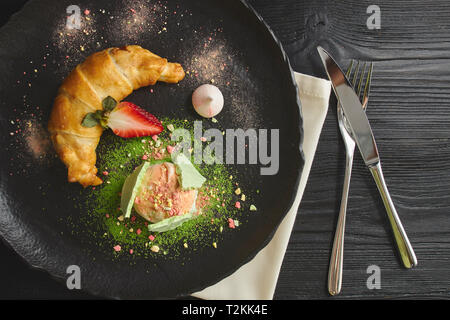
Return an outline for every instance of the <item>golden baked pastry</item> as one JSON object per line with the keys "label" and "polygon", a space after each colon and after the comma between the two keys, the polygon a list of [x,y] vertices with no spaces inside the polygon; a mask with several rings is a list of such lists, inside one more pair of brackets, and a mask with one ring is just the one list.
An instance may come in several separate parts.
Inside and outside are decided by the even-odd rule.
{"label": "golden baked pastry", "polygon": [[86,114],[98,110],[102,110],[102,100],[109,96],[120,102],[133,91],[144,86],[152,85],[159,81],[170,83],[176,83],[183,79],[185,74],[181,64],[170,62],[137,45],[131,45],[118,48],[110,48],[93,54],[71,72],[63,82],[55,99],[48,126],[53,144],[59,156],[68,169],[68,182],[79,182],[82,186],[99,185],[103,181],[97,176],[96,159],[96,150],[103,128],[99,125],[89,128],[81,125]]}

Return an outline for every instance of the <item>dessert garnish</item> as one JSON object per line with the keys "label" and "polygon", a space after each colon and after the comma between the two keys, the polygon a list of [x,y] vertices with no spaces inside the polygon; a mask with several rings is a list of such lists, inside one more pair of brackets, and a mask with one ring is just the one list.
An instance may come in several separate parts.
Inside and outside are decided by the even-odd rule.
{"label": "dessert garnish", "polygon": [[186,221],[191,220],[194,216],[194,214],[190,213],[189,213],[179,216],[174,216],[160,221],[160,222],[152,224],[149,224],[148,229],[149,231],[158,232],[164,232],[175,229],[176,228],[180,226]]}
{"label": "dessert garnish", "polygon": [[183,153],[179,153],[179,154],[173,157],[173,161],[176,165],[180,185],[184,189],[200,188],[206,180],[197,170],[190,161]]}
{"label": "dessert garnish", "polygon": [[121,209],[127,219],[130,217],[137,191],[148,168],[151,162],[145,162],[135,169],[132,174],[127,177],[122,188],[121,203]]}
{"label": "dessert garnish", "polygon": [[193,218],[200,213],[197,203],[199,191],[206,179],[200,174],[184,154],[181,153],[173,157],[173,163],[170,159],[153,162],[145,162],[135,169],[133,173],[127,177],[122,189],[121,202],[121,209],[126,217],[130,217],[133,208],[138,214],[151,223],[147,226],[149,231],[160,232],[171,230],[179,226],[184,222]]}
{"label": "dessert garnish", "polygon": [[159,134],[163,130],[163,126],[156,117],[132,103],[123,101],[118,104],[112,97],[109,96],[103,100],[103,110],[97,110],[96,112],[88,113],[84,118],[82,122],[82,126],[87,127],[93,127],[99,124],[105,129],[110,127],[116,135],[124,138],[128,138],[150,136]]}
{"label": "dessert garnish", "polygon": [[192,95],[192,103],[197,113],[203,117],[207,118],[211,118],[215,116],[220,113],[223,107],[224,103],[224,99],[222,94],[220,90],[216,86],[209,84],[203,84],[194,91]]}

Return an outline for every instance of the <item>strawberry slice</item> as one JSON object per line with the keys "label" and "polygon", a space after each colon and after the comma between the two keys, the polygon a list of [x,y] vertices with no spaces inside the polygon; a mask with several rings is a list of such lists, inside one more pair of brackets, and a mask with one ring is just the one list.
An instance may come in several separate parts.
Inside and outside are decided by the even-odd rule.
{"label": "strawberry slice", "polygon": [[121,102],[110,112],[107,122],[107,126],[112,129],[115,134],[121,137],[126,138],[149,136],[158,134],[163,131],[163,126],[156,117],[130,102]]}

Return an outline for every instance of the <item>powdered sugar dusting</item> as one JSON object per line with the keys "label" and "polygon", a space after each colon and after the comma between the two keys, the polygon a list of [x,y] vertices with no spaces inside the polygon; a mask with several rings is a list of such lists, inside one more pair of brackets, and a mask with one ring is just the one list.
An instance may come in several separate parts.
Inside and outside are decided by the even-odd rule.
{"label": "powdered sugar dusting", "polygon": [[23,136],[25,143],[27,147],[26,149],[31,156],[36,160],[40,161],[44,161],[51,147],[51,142],[49,138],[47,130],[43,128],[42,124],[33,119],[25,121],[25,127],[23,131]]}
{"label": "powdered sugar dusting", "polygon": [[187,62],[186,69],[186,74],[197,79],[199,82],[206,83],[208,82],[217,85],[230,85],[230,81],[223,77],[225,68],[231,65],[232,61],[232,56],[227,51],[225,42],[221,40],[216,40],[211,37],[207,37],[197,54],[192,55],[191,59]]}
{"label": "powdered sugar dusting", "polygon": [[44,126],[47,122],[42,120],[39,110],[38,113],[23,113],[15,119],[10,121],[10,126],[11,130],[10,135],[12,139],[7,148],[10,151],[16,150],[20,152],[12,152],[12,154],[16,154],[15,158],[11,158],[10,160],[16,163],[16,172],[10,172],[11,176],[15,174],[30,174],[36,164],[42,167],[50,167],[55,161],[56,154],[53,150],[48,132]]}
{"label": "powdered sugar dusting", "polygon": [[[120,5],[116,5],[114,10],[85,8],[81,8],[80,25],[79,29],[75,28],[71,29],[67,28],[67,16],[60,16],[55,25],[51,40],[53,46],[59,51],[58,56],[63,57],[61,61],[57,60],[58,72],[62,74],[66,74],[89,54],[115,45],[138,44],[144,35],[149,35],[156,36],[168,31],[167,23],[169,15],[179,15],[180,13],[175,10],[170,10],[165,1],[131,0],[122,0]],[[106,29],[106,32],[100,31]]]}
{"label": "powdered sugar dusting", "polygon": [[57,20],[51,39],[52,44],[59,52],[59,56],[64,58],[56,62],[59,68],[57,68],[58,72],[65,74],[69,72],[77,63],[85,57],[87,53],[102,48],[104,41],[103,37],[97,31],[98,27],[96,21],[98,16],[107,13],[103,10],[101,10],[94,12],[86,8],[81,14],[80,20],[80,29],[75,28],[71,29],[67,28],[67,17],[64,16]]}
{"label": "powdered sugar dusting", "polygon": [[167,32],[167,18],[169,11],[165,2],[159,1],[150,4],[148,1],[133,1],[127,0],[123,2],[123,6],[119,6],[119,10],[110,16],[111,20],[111,31],[114,39],[130,43],[137,42],[144,33],[160,34],[162,32]]}

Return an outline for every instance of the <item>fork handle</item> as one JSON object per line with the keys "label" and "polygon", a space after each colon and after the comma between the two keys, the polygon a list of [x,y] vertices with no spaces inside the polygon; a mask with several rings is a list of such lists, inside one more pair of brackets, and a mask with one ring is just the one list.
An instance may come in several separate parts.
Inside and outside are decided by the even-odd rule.
{"label": "fork handle", "polygon": [[331,295],[336,295],[340,293],[342,284],[343,263],[344,243],[344,238],[346,215],[347,204],[353,160],[353,152],[350,151],[350,155],[347,151],[346,160],[346,165],[344,182],[339,214],[333,245],[328,274],[328,290]]}
{"label": "fork handle", "polygon": [[411,268],[417,265],[417,260],[416,256],[403,227],[387,188],[383,175],[380,162],[369,167],[369,169],[375,181],[381,196],[386,209],[387,213],[393,232],[396,243],[403,263],[406,268]]}

